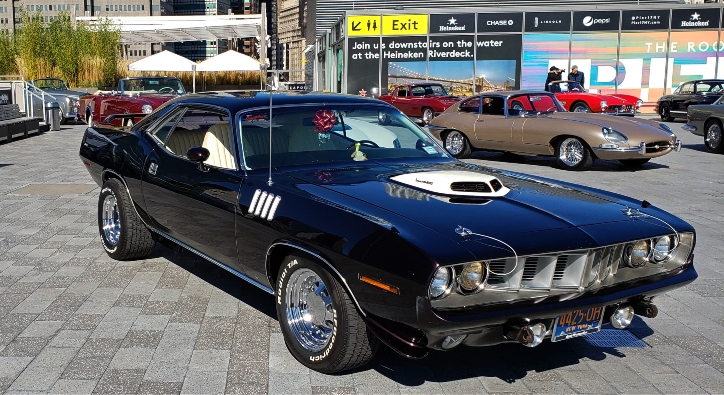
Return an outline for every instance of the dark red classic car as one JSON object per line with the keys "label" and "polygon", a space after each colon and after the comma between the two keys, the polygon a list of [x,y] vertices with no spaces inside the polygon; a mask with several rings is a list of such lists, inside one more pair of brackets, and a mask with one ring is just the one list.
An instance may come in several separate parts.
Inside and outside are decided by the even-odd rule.
{"label": "dark red classic car", "polygon": [[578,84],[570,81],[555,81],[549,84],[549,91],[555,94],[556,97],[567,110],[573,112],[585,112],[604,113],[618,115],[635,115],[643,104],[642,100],[635,96],[622,94],[603,94],[572,88]]}
{"label": "dark red classic car", "polygon": [[87,122],[89,126],[102,125],[119,127],[124,126],[130,126],[161,105],[173,98],[186,93],[182,83],[178,78],[160,77],[138,77],[134,78],[126,78],[119,80],[116,90],[107,91],[99,90],[96,94],[83,97],[80,101],[79,116]]}
{"label": "dark red classic car", "polygon": [[460,98],[450,95],[442,85],[438,83],[416,83],[418,84],[402,85],[397,87],[387,95],[383,95],[377,98],[393,105],[406,115],[413,118],[420,118],[424,124],[428,124],[435,116],[460,100]]}

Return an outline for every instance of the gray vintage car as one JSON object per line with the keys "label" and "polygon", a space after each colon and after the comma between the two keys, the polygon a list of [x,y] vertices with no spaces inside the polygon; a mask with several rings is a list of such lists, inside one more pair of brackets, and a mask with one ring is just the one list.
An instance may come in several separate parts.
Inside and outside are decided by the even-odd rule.
{"label": "gray vintage car", "polygon": [[707,151],[715,153],[724,153],[724,144],[722,144],[722,122],[724,119],[724,95],[712,104],[691,105],[687,107],[687,124],[681,128],[692,133],[704,137],[704,141]]}
{"label": "gray vintage car", "polygon": [[46,102],[58,102],[61,110],[61,123],[65,123],[69,120],[78,120],[78,113],[79,99],[88,93],[80,91],[71,91],[65,81],[55,78],[42,78],[30,81],[30,89],[34,91],[33,102],[34,110],[36,114],[42,114],[43,108],[43,101],[38,96],[44,97]]}

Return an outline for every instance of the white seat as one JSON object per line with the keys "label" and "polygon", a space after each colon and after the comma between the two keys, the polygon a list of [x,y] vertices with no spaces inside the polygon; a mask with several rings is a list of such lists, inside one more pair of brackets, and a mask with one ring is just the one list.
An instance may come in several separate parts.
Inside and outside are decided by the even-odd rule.
{"label": "white seat", "polygon": [[184,156],[191,147],[197,147],[201,146],[204,140],[205,134],[204,130],[194,130],[176,129],[169,137],[166,142],[166,148],[177,155]]}
{"label": "white seat", "polygon": [[222,168],[235,169],[235,160],[231,149],[232,145],[231,131],[229,123],[222,123],[214,125],[207,130],[201,147],[208,149],[210,154],[209,158],[204,163],[213,166]]}

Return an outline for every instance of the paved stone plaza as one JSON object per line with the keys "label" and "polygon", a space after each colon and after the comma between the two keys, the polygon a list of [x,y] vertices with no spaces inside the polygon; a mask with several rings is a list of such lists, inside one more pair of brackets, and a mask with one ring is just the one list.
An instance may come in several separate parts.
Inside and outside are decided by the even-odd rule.
{"label": "paved stone plaza", "polygon": [[102,249],[96,223],[98,190],[77,156],[84,125],[65,126],[60,130],[0,144],[0,393],[248,393],[360,394],[373,393],[593,393],[724,393],[724,156],[706,153],[702,138],[680,130],[681,122],[669,124],[684,142],[684,148],[632,171],[614,163],[597,163],[591,171],[580,173],[559,170],[553,158],[529,158],[493,153],[477,153],[473,162],[594,186],[646,200],[689,221],[697,229],[696,264],[700,278],[687,287],[658,298],[659,318],[635,321],[628,331],[607,332],[609,343],[601,336],[552,343],[547,341],[533,350],[514,344],[431,353],[425,360],[409,361],[383,347],[371,364],[353,372],[329,377],[309,370],[295,361],[285,348],[270,296],[189,253],[176,253],[158,244],[150,260],[123,262],[110,260]]}

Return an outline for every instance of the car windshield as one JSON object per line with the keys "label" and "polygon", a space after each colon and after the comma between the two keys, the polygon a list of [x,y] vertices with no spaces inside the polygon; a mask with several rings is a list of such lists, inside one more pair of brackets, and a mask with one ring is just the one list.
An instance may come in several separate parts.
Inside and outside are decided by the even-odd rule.
{"label": "car windshield", "polygon": [[44,90],[48,89],[53,90],[68,90],[69,88],[63,80],[59,79],[39,79],[32,82],[38,88]]}
{"label": "car windshield", "polygon": [[167,78],[163,77],[159,78],[145,78],[140,78],[122,79],[120,82],[120,88],[123,93],[150,93],[185,94],[186,92],[181,81],[177,78]]}
{"label": "car windshield", "polygon": [[409,158],[449,158],[446,152],[428,135],[397,110],[374,106],[363,107],[329,106],[320,104],[290,108],[274,109],[270,122],[268,109],[241,113],[238,119],[240,130],[245,166],[249,170],[269,167],[269,130],[271,125],[271,163],[274,168],[289,166],[343,162],[386,160]]}
{"label": "car windshield", "polygon": [[508,99],[508,114],[514,116],[540,114],[556,112],[566,112],[565,108],[559,102],[554,95],[545,93],[536,93],[534,94],[524,94],[512,96]]}
{"label": "car windshield", "polygon": [[448,96],[449,94],[442,85],[426,85],[422,86],[412,86],[412,96]]}

